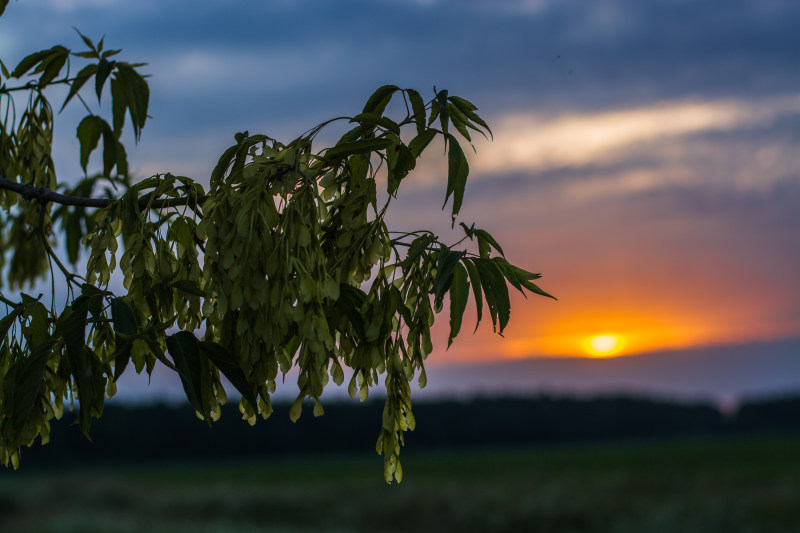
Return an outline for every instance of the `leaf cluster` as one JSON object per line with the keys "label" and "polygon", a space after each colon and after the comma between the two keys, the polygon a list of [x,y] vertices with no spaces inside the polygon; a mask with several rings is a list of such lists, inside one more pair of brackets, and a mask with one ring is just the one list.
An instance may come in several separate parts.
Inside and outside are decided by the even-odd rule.
{"label": "leaf cluster", "polygon": [[[61,46],[30,54],[4,78],[38,77],[24,86],[32,96],[20,120],[6,118],[0,125],[0,190],[5,227],[0,258],[11,257],[5,272],[13,288],[49,272],[54,290],[51,308],[23,292],[17,302],[0,294],[8,312],[0,322],[0,461],[18,466],[20,446],[48,440],[50,419],[62,416],[64,403],[79,400],[79,425],[88,438],[91,419],[102,414],[104,399],[114,395],[118,378],[129,369],[150,374],[157,365],[164,365],[179,375],[188,400],[200,418],[212,423],[227,400],[225,380],[238,391],[241,416],[252,423],[273,413],[270,399],[279,378],[296,366],[300,392],[289,413],[293,421],[300,417],[305,401],[312,403],[315,417],[324,413],[320,397],[330,380],[364,401],[381,381],[387,396],[376,449],[385,456],[385,481],[403,478],[399,457],[404,432],[415,428],[409,383],[427,384],[424,362],[433,349],[430,328],[449,297],[449,346],[461,330],[462,318],[471,295],[480,319],[487,308],[495,331],[501,334],[511,316],[508,287],[549,296],[532,282],[540,276],[508,263],[499,244],[487,231],[461,223],[466,238],[477,242],[478,254],[445,243],[429,230],[393,234],[384,222],[387,210],[402,184],[436,136],[444,140],[448,164],[445,207],[450,200],[453,225],[462,205],[469,167],[457,136],[471,143],[470,131],[492,136],[471,102],[436,89],[426,102],[418,91],[389,85],[374,91],[359,114],[326,121],[286,144],[265,135],[240,132],[211,173],[207,188],[191,178],[162,173],[131,184],[121,134],[127,113],[137,140],[147,119],[149,91],[137,65],[110,59],[119,53],[80,35],[88,50],[76,54]],[[71,188],[58,182],[51,158],[53,112],[42,91],[52,84],[70,87],[62,108],[79,97],[82,88],[92,77],[98,103],[110,78],[111,123],[91,112],[77,126],[82,168],[103,139],[103,173],[86,177]],[[107,200],[91,207],[74,200],[54,207],[44,192],[59,188],[74,198],[90,198],[103,185]],[[316,136],[333,121],[352,126],[332,147],[315,148]],[[55,308],[55,273],[66,279],[67,303],[60,311]],[[394,97],[405,103],[406,116],[392,117],[385,111]],[[91,61],[72,78],[67,71],[70,57]],[[110,291],[114,274],[123,279],[124,294]],[[30,185],[23,195],[6,183]],[[18,89],[3,87],[0,98]],[[387,195],[378,195],[379,184],[385,184]]]}

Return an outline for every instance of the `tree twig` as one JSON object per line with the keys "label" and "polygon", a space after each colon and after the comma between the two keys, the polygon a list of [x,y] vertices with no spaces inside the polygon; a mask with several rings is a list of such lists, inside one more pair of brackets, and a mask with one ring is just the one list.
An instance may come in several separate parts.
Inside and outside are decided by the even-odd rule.
{"label": "tree twig", "polygon": [[[27,200],[35,199],[43,204],[51,202],[63,205],[102,208],[110,205],[119,199],[107,198],[90,198],[65,195],[43,187],[35,187],[31,184],[22,184],[12,181],[0,176],[0,189],[12,191],[18,194]],[[138,205],[140,209],[146,209],[149,202],[150,208],[162,208],[177,207],[187,205],[191,206],[201,204],[210,197],[206,195],[200,196],[192,195],[183,197],[154,199],[150,202],[150,198],[146,195],[139,199]]]}
{"label": "tree twig", "polygon": [[53,80],[42,86],[37,80],[31,80],[23,85],[11,87],[4,86],[0,87],[0,94],[8,94],[12,92],[19,91],[43,89],[45,87],[50,85],[65,84],[69,84],[83,78],[89,78],[94,74],[85,74],[85,75],[72,78],[67,77],[57,80]]}

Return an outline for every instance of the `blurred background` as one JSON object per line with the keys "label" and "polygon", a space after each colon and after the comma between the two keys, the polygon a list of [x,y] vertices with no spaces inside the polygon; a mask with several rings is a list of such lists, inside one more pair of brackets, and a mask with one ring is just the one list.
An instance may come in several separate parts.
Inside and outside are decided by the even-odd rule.
{"label": "blurred background", "polygon": [[[467,329],[475,310],[467,310],[464,332],[447,351],[445,319],[437,331],[425,389],[415,391],[418,429],[409,435],[402,486],[382,488],[381,458],[368,455],[380,425],[380,404],[354,405],[335,387],[327,393],[326,416],[289,425],[284,409],[250,429],[232,408],[211,431],[192,417],[177,376],[156,372],[152,379],[126,375],[106,416],[94,425],[91,444],[65,423],[54,429],[51,445],[25,450],[20,472],[0,472],[0,527],[9,531],[397,531],[794,531],[798,522],[800,418],[800,153],[800,6],[795,0],[597,0],[501,0],[209,1],[32,0],[10,3],[0,22],[0,56],[10,68],[29,52],[60,44],[78,50],[83,46],[73,27],[110,48],[123,48],[123,60],[148,62],[152,115],[137,146],[129,142],[130,165],[140,177],[166,171],[204,180],[237,131],[261,132],[287,142],[327,117],[356,114],[376,87],[393,83],[432,95],[434,86],[473,101],[494,132],[494,141],[476,140],[461,221],[489,230],[502,245],[509,260],[543,276],[541,286],[559,300],[512,298],[512,319],[502,338],[483,323],[473,336]],[[447,163],[432,152],[404,183],[389,218],[396,229],[449,231],[449,214],[442,211]],[[56,161],[61,179],[81,176],[75,128],[79,110],[66,109],[56,123]],[[297,395],[290,376],[277,393],[278,400]],[[52,509],[52,521],[43,520],[41,506]]]}

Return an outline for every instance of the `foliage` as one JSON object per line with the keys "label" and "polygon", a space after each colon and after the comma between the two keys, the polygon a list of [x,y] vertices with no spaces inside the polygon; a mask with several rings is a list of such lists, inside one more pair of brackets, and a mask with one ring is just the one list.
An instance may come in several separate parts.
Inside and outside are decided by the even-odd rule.
{"label": "foliage", "polygon": [[[238,133],[211,173],[207,188],[196,180],[167,173],[132,182],[122,137],[127,121],[137,141],[148,119],[149,89],[140,65],[119,60],[116,51],[79,34],[88,49],[76,53],[60,45],[28,55],[11,72],[1,63],[0,194],[2,233],[0,261],[12,291],[49,274],[52,288],[50,302],[21,292],[16,300],[0,294],[8,312],[0,322],[0,461],[18,466],[20,445],[48,441],[50,419],[61,417],[65,401],[79,400],[79,425],[88,438],[91,418],[101,416],[105,398],[115,395],[117,379],[129,368],[150,374],[158,363],[176,371],[198,416],[210,422],[217,419],[226,397],[223,376],[241,393],[240,412],[250,423],[273,412],[270,401],[278,376],[297,366],[300,392],[289,413],[292,420],[299,418],[305,397],[313,400],[315,417],[323,413],[320,395],[331,378],[338,386],[345,380],[344,366],[352,370],[347,389],[363,401],[384,376],[386,401],[376,450],[385,455],[385,480],[403,477],[398,457],[404,431],[414,428],[409,383],[416,378],[425,386],[424,359],[432,352],[431,326],[449,296],[450,344],[459,333],[470,291],[477,303],[479,322],[485,301],[495,330],[502,333],[510,317],[508,286],[547,296],[533,281],[540,276],[508,263],[499,244],[484,230],[461,223],[466,238],[477,242],[477,255],[444,243],[430,231],[391,233],[384,220],[388,207],[420,156],[437,136],[443,138],[449,163],[445,205],[450,201],[453,228],[462,204],[469,168],[455,132],[471,143],[471,133],[492,134],[471,103],[441,90],[426,102],[418,91],[387,85],[376,90],[359,115],[328,120],[286,144],[263,134]],[[89,114],[77,124],[81,166],[86,173],[93,153],[102,151],[102,173],[87,175],[73,185],[58,180],[52,157],[54,113],[44,91],[58,84],[69,88],[61,108],[78,100]],[[316,149],[311,146],[321,130],[335,121],[353,125],[332,148]],[[97,101],[111,98],[111,122],[90,108],[81,92],[91,79]],[[392,99],[402,99],[408,113],[399,122],[384,113]],[[56,277],[66,279],[67,304],[56,308]],[[112,293],[114,272],[123,279],[124,294]],[[18,117],[14,94],[27,94],[27,102]],[[378,186],[385,177],[387,199],[379,201]],[[6,83],[22,77],[31,81],[10,88]],[[73,61],[87,63],[72,76]]]}

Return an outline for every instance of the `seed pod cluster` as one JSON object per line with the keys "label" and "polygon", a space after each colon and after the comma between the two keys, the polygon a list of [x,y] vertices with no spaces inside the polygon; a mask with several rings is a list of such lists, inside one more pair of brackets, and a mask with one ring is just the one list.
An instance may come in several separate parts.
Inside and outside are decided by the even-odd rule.
{"label": "seed pod cluster", "polygon": [[[14,211],[14,226],[4,237],[13,248],[11,281],[31,280],[53,258],[67,280],[68,302],[59,314],[25,293],[17,303],[1,296],[9,311],[0,326],[0,462],[18,465],[20,445],[48,439],[50,419],[62,415],[65,401],[80,400],[79,425],[87,435],[92,417],[101,416],[105,398],[115,395],[118,379],[129,367],[148,374],[161,364],[178,373],[188,400],[200,418],[210,423],[218,418],[227,399],[225,380],[237,391],[242,417],[251,423],[272,413],[271,397],[281,376],[296,368],[299,393],[288,414],[296,421],[308,400],[316,417],[324,413],[321,397],[330,380],[363,401],[381,384],[387,395],[375,450],[384,455],[384,477],[390,483],[403,477],[399,456],[405,432],[415,429],[410,383],[426,384],[425,360],[432,352],[431,327],[449,295],[450,344],[457,335],[471,293],[480,322],[485,301],[494,328],[502,333],[510,314],[508,286],[548,296],[531,281],[539,277],[507,262],[498,243],[486,231],[461,223],[466,239],[476,242],[478,254],[446,244],[428,230],[392,233],[385,223],[386,211],[420,156],[436,135],[444,139],[448,157],[447,204],[452,196],[453,226],[461,205],[469,165],[450,126],[469,142],[469,130],[491,134],[471,103],[438,90],[426,104],[417,91],[385,85],[370,97],[361,113],[345,120],[353,126],[330,148],[315,151],[313,143],[328,121],[285,145],[265,135],[237,134],[211,174],[207,191],[197,181],[167,173],[153,176],[129,186],[124,178],[113,183],[126,188],[119,198],[53,212],[64,228],[70,263],[86,259],[84,277],[69,272],[46,240],[51,216],[34,200],[23,202],[1,189],[3,206]],[[104,149],[104,169],[126,169],[117,134],[100,118],[87,118],[79,128],[83,166],[102,135],[108,142]],[[46,154],[27,147],[44,162],[29,183],[55,187]],[[408,115],[397,123],[383,112],[396,95],[405,101]],[[8,151],[9,135],[0,127],[0,155]],[[87,177],[74,190],[91,191],[96,181]],[[37,228],[38,240],[24,237],[29,228]],[[405,129],[415,133],[407,144],[400,133]],[[137,134],[145,120],[135,110]],[[113,294],[120,283],[126,293]],[[117,82],[130,74],[125,67]]]}

